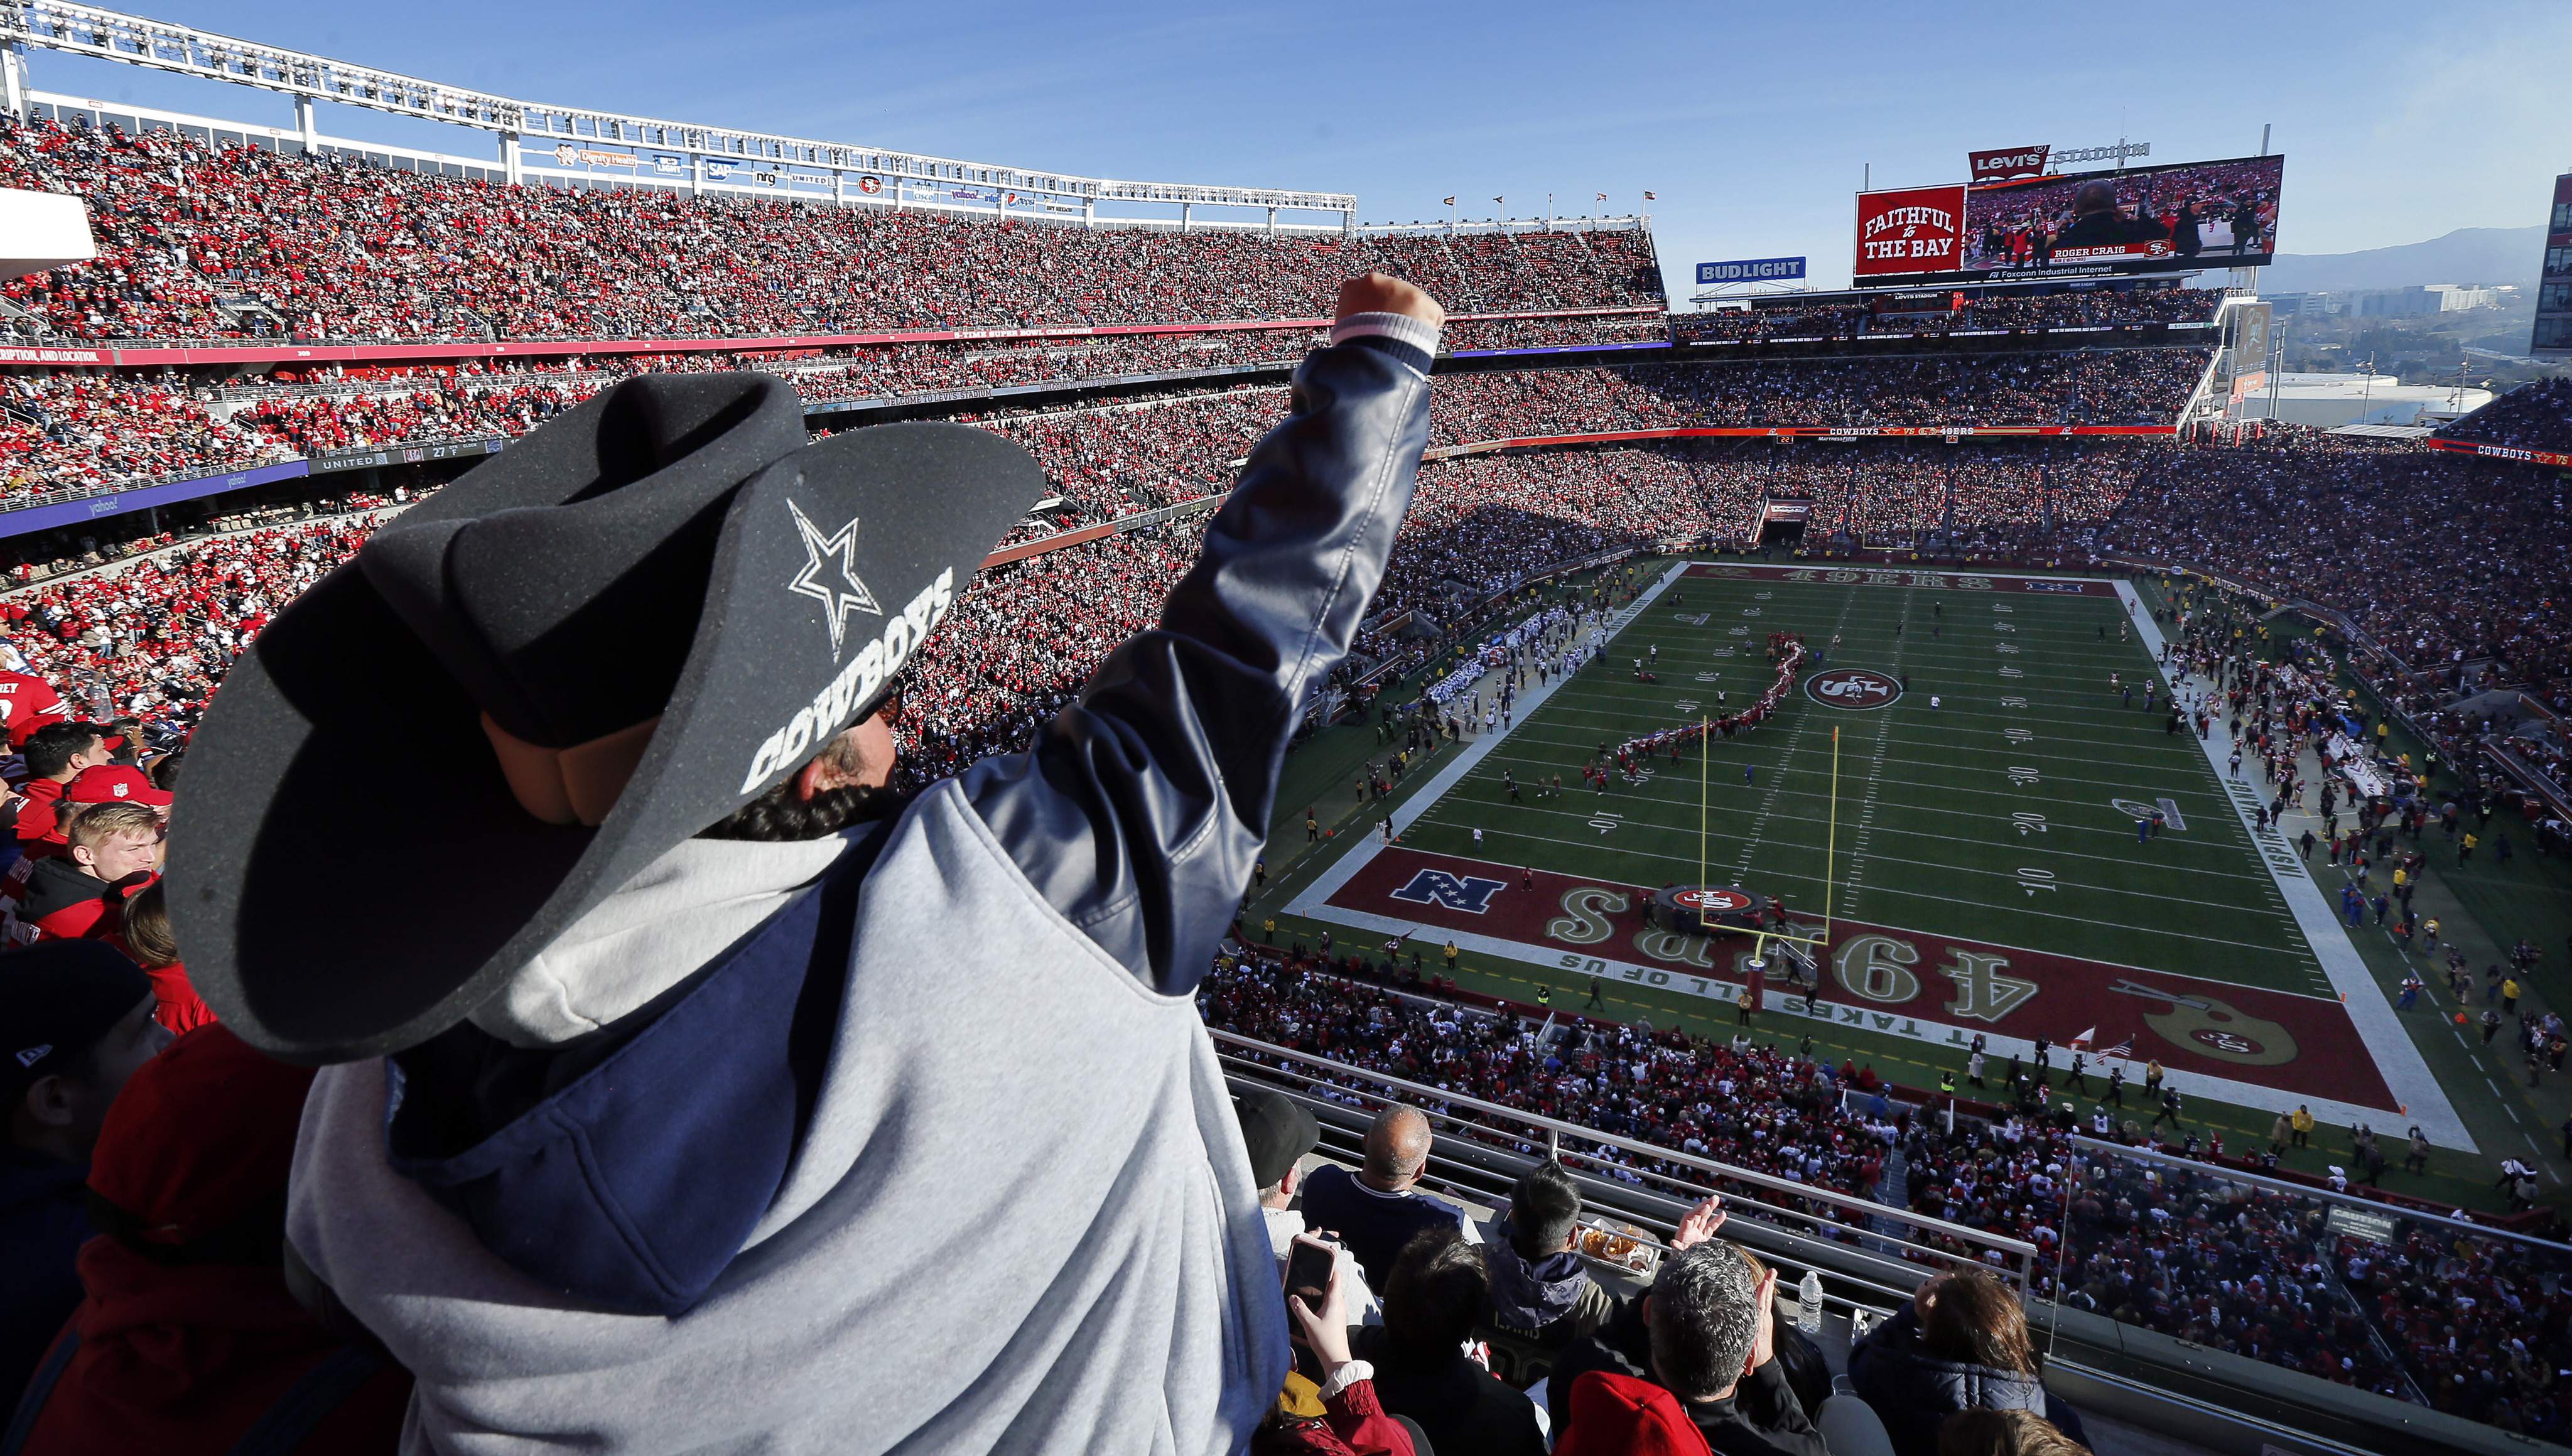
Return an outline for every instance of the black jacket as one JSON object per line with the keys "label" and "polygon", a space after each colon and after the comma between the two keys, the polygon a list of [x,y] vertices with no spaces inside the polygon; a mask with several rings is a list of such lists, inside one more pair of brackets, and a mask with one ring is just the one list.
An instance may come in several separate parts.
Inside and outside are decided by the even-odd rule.
{"label": "black jacket", "polygon": [[2042,1415],[2075,1440],[2087,1445],[2077,1413],[2066,1403],[2050,1398],[2038,1376],[1936,1358],[1923,1350],[1916,1308],[1907,1301],[1894,1317],[1875,1327],[1851,1352],[1847,1369],[1854,1391],[1880,1417],[1891,1436],[1896,1456],[1935,1456],[1939,1428],[1948,1416],[1967,1409],[2020,1409]]}
{"label": "black jacket", "polygon": [[[1716,1456],[1828,1456],[1824,1439],[1811,1423],[1786,1380],[1781,1362],[1772,1359],[1744,1377],[1731,1397],[1716,1402],[1681,1403]],[[1548,1379],[1548,1407],[1556,1441],[1559,1445],[1568,1427],[1572,1387],[1579,1375],[1595,1369],[1659,1383],[1651,1370],[1648,1327],[1640,1315],[1644,1295],[1630,1300],[1601,1329],[1567,1347],[1555,1360]]]}
{"label": "black jacket", "polygon": [[1459,1351],[1427,1366],[1399,1362],[1388,1354],[1389,1342],[1383,1326],[1368,1326],[1357,1332],[1352,1355],[1373,1363],[1375,1393],[1389,1415],[1407,1416],[1418,1424],[1436,1452],[1472,1453],[1476,1456],[1546,1456],[1548,1447],[1538,1424],[1534,1402]]}

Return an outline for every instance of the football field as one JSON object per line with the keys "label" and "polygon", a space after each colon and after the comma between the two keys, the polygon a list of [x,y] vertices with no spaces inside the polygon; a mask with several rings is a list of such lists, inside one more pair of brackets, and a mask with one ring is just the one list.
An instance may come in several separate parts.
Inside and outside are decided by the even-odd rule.
{"label": "football field", "polygon": [[[2224,771],[2225,732],[2172,731],[2156,663],[2160,635],[2126,586],[2113,580],[1698,562],[1674,566],[1612,621],[1605,653],[1567,680],[1528,684],[1511,727],[1442,749],[1395,812],[1398,844],[1367,835],[1298,890],[1289,912],[1359,931],[1362,945],[1397,935],[1541,968],[1568,987],[1596,978],[1702,1012],[1736,1008],[1748,981],[1749,937],[1679,935],[1645,923],[1644,900],[1664,885],[1725,887],[1776,900],[1815,931],[1829,917],[1816,986],[1789,985],[1772,957],[1754,1030],[1771,1034],[1818,1022],[1924,1045],[1929,1063],[1962,1071],[1966,1046],[1985,1037],[1994,1087],[2008,1058],[2050,1041],[2057,1080],[2086,1034],[2095,1080],[2121,1047],[2131,1083],[2157,1058],[2186,1094],[2276,1111],[2303,1101],[2324,1121],[2416,1122],[2444,1146],[2472,1141],[2340,930],[2291,843],[2250,822],[2265,786]],[[1771,682],[1768,637],[1794,631],[1819,655],[1758,729],[1649,759],[1631,780],[1613,768],[1617,743],[1745,706]],[[1583,781],[1606,750],[1606,788]],[[1637,680],[1634,658],[1650,659],[1659,681]]]}

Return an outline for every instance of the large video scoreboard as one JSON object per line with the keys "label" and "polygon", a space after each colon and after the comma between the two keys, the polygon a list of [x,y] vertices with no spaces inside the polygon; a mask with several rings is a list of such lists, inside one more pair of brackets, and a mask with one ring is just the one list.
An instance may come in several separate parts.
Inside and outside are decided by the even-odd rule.
{"label": "large video scoreboard", "polygon": [[2283,156],[2262,157],[1859,193],[1853,277],[1937,284],[2082,278],[2267,265],[2274,253]]}
{"label": "large video scoreboard", "polygon": [[2572,359],[2572,173],[2556,178],[2547,227],[2547,237],[2530,352],[2537,359]]}

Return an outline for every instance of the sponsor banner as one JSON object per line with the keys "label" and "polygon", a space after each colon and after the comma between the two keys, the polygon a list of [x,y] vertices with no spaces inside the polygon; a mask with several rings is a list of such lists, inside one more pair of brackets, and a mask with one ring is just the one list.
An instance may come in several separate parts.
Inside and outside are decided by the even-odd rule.
{"label": "sponsor banner", "polygon": [[0,537],[70,525],[109,515],[157,506],[307,475],[309,464],[299,459],[226,474],[193,478],[0,513]]}
{"label": "sponsor banner", "polygon": [[710,182],[729,180],[739,165],[731,161],[711,159],[703,159],[702,163],[704,180]]}
{"label": "sponsor banner", "polygon": [[598,166],[632,168],[640,165],[641,159],[636,155],[583,149],[571,143],[561,143],[552,149],[552,155],[559,164],[565,166]]}
{"label": "sponsor banner", "polygon": [[1794,500],[1781,499],[1764,501],[1763,506],[1763,519],[1768,522],[1785,523],[1801,522],[1809,518],[1814,502],[1808,499]]}
{"label": "sponsor banner", "polygon": [[506,444],[505,437],[489,437],[481,439],[409,445],[398,444],[357,450],[340,451],[313,457],[307,462],[311,473],[320,474],[365,468],[452,458],[473,457],[500,452]]}
{"label": "sponsor banner", "polygon": [[6,346],[0,348],[0,364],[107,364],[115,362],[110,352],[93,349]]}
{"label": "sponsor banner", "polygon": [[1909,426],[1703,426],[1492,439],[1449,446],[1433,446],[1423,452],[1424,461],[1509,449],[1572,444],[1715,437],[1779,437],[1824,440],[1852,440],[1874,437],[1913,438],[2109,436],[2172,436],[2178,431],[2175,425],[1982,425],[1960,424]]}
{"label": "sponsor banner", "polygon": [[657,172],[666,175],[684,175],[688,170],[687,163],[683,157],[663,154],[654,156],[654,167]]}
{"label": "sponsor banner", "polygon": [[1860,193],[1857,198],[1855,278],[1948,272],[1957,269],[1966,190],[1961,184],[1948,186]]}
{"label": "sponsor banner", "polygon": [[[1761,1012],[1931,1043],[1959,1065],[1977,1034],[2001,1060],[2041,1039],[2052,1042],[2058,1082],[2073,1038],[2095,1032],[2094,1047],[2133,1046],[2129,1077],[2153,1059],[2184,1079],[2184,1092],[2219,1095],[2206,1082],[2230,1083],[2239,1091],[2334,1102],[2391,1113],[2396,1103],[2346,1009],[2338,1002],[1902,928],[1834,920],[1814,988],[1782,986],[1780,968],[1770,969]],[[1691,936],[1649,926],[1640,913],[1650,890],[1598,878],[1491,864],[1392,846],[1380,848],[1330,891],[1313,913],[1375,929],[1406,930],[1549,968],[1569,980],[1594,976],[1715,1002],[1739,1002],[1754,943],[1744,936]]]}
{"label": "sponsor banner", "polygon": [[1969,177],[1975,184],[2044,174],[2050,153],[2050,145],[1969,152]]}
{"label": "sponsor banner", "polygon": [[2489,458],[2532,463],[2563,468],[2572,468],[2572,453],[2553,452],[2469,441],[2432,437],[2425,441],[2431,448]]}
{"label": "sponsor banner", "polygon": [[1695,281],[1699,286],[1741,283],[1801,280],[1807,278],[1807,258],[1793,257],[1708,263],[1701,263],[1695,266]]}
{"label": "sponsor banner", "polygon": [[[989,340],[1220,334],[1247,331],[1286,333],[1326,330],[1332,321],[1325,318],[1059,328],[901,331],[857,334],[626,340],[444,342],[392,345],[328,344],[229,344],[220,346],[83,350],[22,349],[0,353],[0,363],[129,365],[276,363],[365,363],[607,355],[724,353],[785,348],[838,348]],[[1454,315],[1449,322],[1601,317],[1661,313],[1656,307]]]}
{"label": "sponsor banner", "polygon": [[2113,597],[2118,595],[2114,581],[2087,578],[2023,576],[1997,572],[1964,572],[1888,567],[1805,567],[1699,561],[1685,567],[1686,576],[1851,585],[1890,586],[2003,593],[2040,593]]}
{"label": "sponsor banner", "polygon": [[1458,350],[1448,352],[1451,358],[1506,357],[1582,354],[1616,351],[1665,350],[1672,346],[1665,340],[1642,341],[1526,348],[1520,349]]}

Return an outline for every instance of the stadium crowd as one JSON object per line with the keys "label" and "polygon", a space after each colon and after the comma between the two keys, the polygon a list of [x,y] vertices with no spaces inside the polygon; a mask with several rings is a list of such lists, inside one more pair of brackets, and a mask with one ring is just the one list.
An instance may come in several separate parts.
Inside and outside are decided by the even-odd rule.
{"label": "stadium crowd", "polygon": [[752,337],[881,330],[1018,328],[1324,317],[1339,279],[1374,268],[1409,278],[1463,314],[1656,306],[1662,296],[1649,236],[1637,230],[1270,237],[1243,230],[1168,231],[971,220],[932,212],[690,198],[674,191],[517,188],[375,167],[336,156],[206,146],[161,129],[140,136],[15,119],[0,127],[0,185],[81,195],[99,223],[99,259],[14,282],[1,291],[58,339],[252,338],[270,334],[367,341]]}
{"label": "stadium crowd", "polygon": [[1881,295],[1865,301],[1802,307],[1790,302],[1749,309],[1676,315],[1673,328],[1684,342],[1759,342],[1817,338],[1908,337],[1981,331],[2090,328],[2123,325],[2211,322],[2224,297],[2217,291],[2191,289],[2137,289],[1987,297],[1942,291]]}
{"label": "stadium crowd", "polygon": [[2441,438],[2560,453],[2572,453],[2572,379],[2553,377],[2533,381],[2512,389],[2435,432]]}
{"label": "stadium crowd", "polygon": [[[2095,1111],[1962,1118],[1953,1127],[1883,1098],[1872,1068],[1830,1065],[1741,1035],[1729,1045],[1675,1031],[1581,1025],[1549,1042],[1514,1011],[1451,1002],[1395,956],[1221,961],[1199,992],[1207,1025],[1293,1051],[1846,1194],[1886,1201],[1897,1177],[1914,1211],[2064,1253],[2065,1300],[2141,1327],[2523,1432],[2560,1439],[2572,1415],[2553,1372],[2572,1363],[2572,1293],[2527,1245],[2414,1221],[2395,1245],[2376,1245],[2333,1231],[2318,1200],[2187,1166],[2085,1151],[2064,1137],[2066,1127],[2165,1151],[2160,1132]],[[1607,1145],[1566,1142],[1565,1164],[1601,1177],[1726,1190],[1682,1166]],[[1508,1128],[1476,1129],[1474,1115],[1437,1102],[1423,1108],[1512,1151],[1530,1150]],[[1355,1106],[1372,1106],[1381,1090],[1350,1079],[1335,1093]],[[1812,1217],[1845,1221],[1829,1203],[1789,1199]],[[2040,1290],[2056,1288],[2050,1265],[2036,1275]],[[1952,1252],[1975,1257],[1972,1242],[1952,1239]]]}
{"label": "stadium crowd", "polygon": [[2201,567],[2283,598],[2312,599],[2347,613],[2362,631],[2418,674],[2474,659],[2495,659],[2502,679],[2527,686],[2560,711],[2572,707],[2572,603],[2559,588],[2572,574],[2572,539],[2551,525],[2565,517],[2563,486],[2525,466],[2465,460],[2405,442],[2356,441],[2273,425],[2264,438],[2228,446],[2151,453],[2105,534],[2117,552]]}

